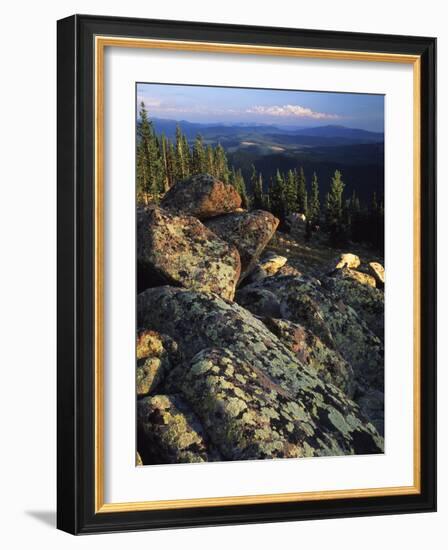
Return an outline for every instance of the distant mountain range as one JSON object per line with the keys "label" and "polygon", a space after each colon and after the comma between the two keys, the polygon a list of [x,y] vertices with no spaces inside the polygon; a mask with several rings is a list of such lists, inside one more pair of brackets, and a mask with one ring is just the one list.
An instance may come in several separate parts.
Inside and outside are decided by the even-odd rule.
{"label": "distant mountain range", "polygon": [[371,132],[366,130],[346,127],[339,125],[331,125],[311,127],[293,127],[263,124],[237,123],[233,124],[215,123],[197,123],[181,120],[177,121],[168,119],[152,118],[155,130],[159,134],[163,133],[169,138],[173,140],[178,124],[189,140],[193,140],[200,133],[205,142],[223,140],[222,146],[231,137],[233,142],[238,137],[243,141],[254,137],[253,134],[270,137],[274,141],[279,141],[285,144],[312,145],[341,145],[341,139],[346,143],[380,143],[384,141],[384,134],[376,132]]}

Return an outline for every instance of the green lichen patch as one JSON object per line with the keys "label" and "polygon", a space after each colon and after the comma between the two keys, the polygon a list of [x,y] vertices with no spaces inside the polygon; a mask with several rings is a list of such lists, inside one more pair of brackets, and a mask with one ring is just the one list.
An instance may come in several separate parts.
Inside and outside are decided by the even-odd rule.
{"label": "green lichen patch", "polygon": [[136,351],[137,360],[136,371],[136,392],[138,397],[144,396],[154,392],[164,380],[167,371],[179,361],[179,356],[178,347],[175,341],[170,337],[151,330],[143,330],[138,332],[137,336]]}
{"label": "green lichen patch", "polygon": [[209,460],[209,453],[214,459],[218,458],[216,454],[210,454],[206,444],[204,431],[198,419],[190,410],[181,397],[174,395],[154,395],[138,401],[137,413],[138,427],[138,449],[144,464],[203,462]]}

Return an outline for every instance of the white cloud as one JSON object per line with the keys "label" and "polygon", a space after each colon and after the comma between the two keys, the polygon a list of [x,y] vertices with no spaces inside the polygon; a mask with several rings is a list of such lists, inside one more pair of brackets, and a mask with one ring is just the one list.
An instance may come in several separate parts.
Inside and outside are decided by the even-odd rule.
{"label": "white cloud", "polygon": [[275,105],[273,106],[255,106],[246,110],[247,113],[280,117],[287,117],[306,118],[322,120],[332,120],[342,118],[336,114],[323,113],[314,111],[312,109],[297,105]]}
{"label": "white cloud", "polygon": [[188,114],[197,115],[219,116],[232,115],[250,117],[255,116],[270,117],[283,117],[320,120],[334,120],[342,118],[340,115],[327,113],[318,112],[306,107],[299,105],[282,105],[262,106],[262,105],[239,109],[226,108],[217,106],[212,107],[199,104],[195,105],[189,104],[185,105],[164,101],[160,99],[149,96],[140,95],[137,97],[138,105],[143,101],[148,111],[153,114],[164,115]]}

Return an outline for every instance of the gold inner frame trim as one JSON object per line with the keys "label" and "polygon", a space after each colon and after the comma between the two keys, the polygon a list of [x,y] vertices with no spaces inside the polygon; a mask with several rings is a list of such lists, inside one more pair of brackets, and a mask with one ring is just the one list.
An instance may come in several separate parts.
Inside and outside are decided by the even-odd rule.
{"label": "gold inner frame trim", "polygon": [[[421,460],[420,371],[421,367],[420,332],[421,299],[420,294],[421,260],[421,170],[420,166],[421,146],[421,99],[420,95],[421,77],[421,56],[372,52],[314,49],[189,41],[127,38],[108,36],[96,36],[94,45],[95,63],[95,210],[95,344],[94,348],[95,412],[94,436],[95,440],[95,492],[94,503],[95,513],[121,512],[270,503],[293,502],[420,494],[421,490]],[[137,48],[199,52],[293,57],[336,60],[400,63],[413,64],[413,223],[414,227],[413,306],[414,325],[413,374],[413,485],[406,486],[252,495],[137,502],[104,503],[104,53],[106,47]]]}

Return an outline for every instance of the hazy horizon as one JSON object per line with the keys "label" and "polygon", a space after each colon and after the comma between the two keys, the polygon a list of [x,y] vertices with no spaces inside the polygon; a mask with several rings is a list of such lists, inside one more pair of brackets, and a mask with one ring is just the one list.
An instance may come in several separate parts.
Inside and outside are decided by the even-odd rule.
{"label": "hazy horizon", "polygon": [[384,95],[331,92],[320,92],[242,88],[163,84],[137,83],[136,92],[137,107],[144,101],[150,117],[168,120],[184,121],[192,123],[213,124],[249,124],[272,125],[282,127],[301,128],[323,126],[341,126],[376,132],[384,132]]}

